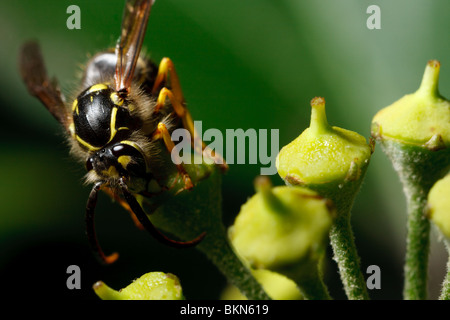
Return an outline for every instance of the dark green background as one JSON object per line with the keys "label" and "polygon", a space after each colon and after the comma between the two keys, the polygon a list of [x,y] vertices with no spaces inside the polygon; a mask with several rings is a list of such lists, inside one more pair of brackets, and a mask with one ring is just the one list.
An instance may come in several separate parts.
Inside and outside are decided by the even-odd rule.
{"label": "dark green background", "polygon": [[[417,88],[427,61],[435,58],[442,62],[440,91],[445,96],[450,96],[450,42],[448,38],[450,2],[446,1],[372,1],[228,0],[157,0],[152,11],[144,45],[156,62],[166,55],[175,62],[189,107],[194,119],[203,121],[203,128],[280,129],[280,147],[297,137],[309,124],[310,100],[316,96],[326,97],[329,123],[369,136],[371,119],[378,110]],[[0,200],[0,280],[3,292],[41,298],[66,298],[97,299],[90,286],[101,279],[116,289],[124,287],[133,279],[149,271],[172,272],[180,277],[186,297],[193,299],[218,298],[226,281],[202,254],[193,249],[179,250],[165,247],[135,228],[129,216],[105,196],[100,197],[96,222],[99,238],[106,252],[116,250],[122,255],[117,263],[108,267],[99,266],[90,253],[84,232],[84,208],[90,187],[82,185],[83,169],[71,159],[57,123],[37,100],[29,96],[18,75],[17,58],[20,45],[30,38],[40,42],[50,74],[58,77],[65,93],[78,89],[76,74],[91,54],[114,45],[119,33],[124,1],[1,1],[0,8],[0,142]],[[383,289],[371,292],[373,298],[401,299],[405,229],[405,203],[400,184],[386,156],[377,147],[353,212],[353,220],[363,271],[372,263],[381,267]],[[252,181],[259,172],[259,165],[232,165],[223,180],[224,220],[228,226],[247,198],[253,194]],[[431,255],[430,298],[436,298],[444,274],[446,255],[434,231]],[[72,264],[80,265],[82,273],[82,290],[69,291],[66,287],[66,267]],[[329,262],[326,279],[334,298],[344,298],[333,261]],[[368,30],[366,9],[371,3],[381,6],[381,30]],[[76,3],[81,9],[81,30],[68,30],[66,7]],[[272,176],[274,185],[283,184],[279,176]]]}

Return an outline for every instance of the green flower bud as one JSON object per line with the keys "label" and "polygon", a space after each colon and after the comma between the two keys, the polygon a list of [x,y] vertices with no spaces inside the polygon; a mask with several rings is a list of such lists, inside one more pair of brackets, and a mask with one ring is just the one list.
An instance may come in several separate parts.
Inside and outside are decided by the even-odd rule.
{"label": "green flower bud", "polygon": [[258,192],[243,205],[233,225],[229,230],[230,239],[240,255],[253,267],[274,270],[283,267],[296,264],[303,259],[313,259],[317,261],[325,249],[325,243],[332,221],[332,215],[328,201],[312,191],[301,187],[292,188],[284,186],[272,188],[266,179],[262,177],[256,180],[256,188]]}
{"label": "green flower bud", "polygon": [[181,286],[178,278],[174,274],[159,272],[150,272],[133,281],[130,285],[118,291],[111,288],[101,281],[94,284],[93,288],[96,294],[103,300],[180,300],[184,299]]}
{"label": "green flower bud", "polygon": [[428,216],[433,222],[440,230],[444,236],[450,240],[450,178],[450,174],[441,179],[437,181],[431,189],[428,195]]}
{"label": "green flower bud", "polygon": [[430,60],[426,66],[421,85],[417,91],[411,94],[406,95],[391,105],[379,111],[373,119],[372,132],[374,136],[384,140],[390,139],[409,144],[425,146],[429,149],[435,150],[448,147],[450,146],[450,102],[439,94],[438,85],[440,66],[439,61],[434,60]]}
{"label": "green flower bud", "polygon": [[239,256],[253,268],[266,269],[277,272],[293,279],[297,284],[306,299],[330,299],[318,269],[319,260],[323,257],[330,228],[333,218],[333,210],[330,205],[330,201],[323,198],[313,191],[302,187],[290,187],[284,186],[271,188],[270,180],[266,177],[259,177],[255,182],[257,193],[244,204],[233,225],[229,230],[229,237]]}
{"label": "green flower bud", "polygon": [[[257,280],[261,283],[264,289],[272,300],[302,300],[303,297],[297,286],[294,281],[278,273],[263,269],[258,269],[256,270],[252,270],[252,273]],[[236,287],[232,285],[228,285],[224,290],[221,296],[221,300],[243,300],[247,299]]]}
{"label": "green flower bud", "polygon": [[448,252],[447,273],[442,284],[441,293],[438,300],[450,300],[450,199],[448,195],[450,194],[450,173],[443,178],[437,181],[430,190],[428,197],[427,212],[428,216],[439,229],[445,238],[444,242]]}
{"label": "green flower bud", "polygon": [[303,131],[303,133],[293,141],[281,149],[277,157],[276,164],[279,175],[289,184],[298,184],[303,185],[331,183],[337,182],[342,183],[349,180],[358,180],[361,175],[362,168],[366,167],[368,163],[373,150],[364,137],[355,132],[340,128],[330,126],[327,121],[325,110],[325,100],[322,98],[314,98],[311,102],[312,109],[310,127]]}

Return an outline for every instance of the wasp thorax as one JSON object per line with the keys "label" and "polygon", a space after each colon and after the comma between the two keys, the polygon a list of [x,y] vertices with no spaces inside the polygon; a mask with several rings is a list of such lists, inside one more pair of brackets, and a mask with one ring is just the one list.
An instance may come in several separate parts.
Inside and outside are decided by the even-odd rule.
{"label": "wasp thorax", "polygon": [[123,141],[121,142],[98,150],[89,157],[86,162],[86,169],[89,171],[93,170],[100,176],[104,178],[117,178],[123,176],[143,176],[146,172],[147,165],[144,157],[140,149],[130,141]]}
{"label": "wasp thorax", "polygon": [[83,91],[73,103],[72,112],[73,110],[74,134],[76,139],[81,147],[90,151],[95,151],[99,150],[114,140],[123,139],[128,135],[133,126],[134,120],[119,94],[106,84],[97,84]]}

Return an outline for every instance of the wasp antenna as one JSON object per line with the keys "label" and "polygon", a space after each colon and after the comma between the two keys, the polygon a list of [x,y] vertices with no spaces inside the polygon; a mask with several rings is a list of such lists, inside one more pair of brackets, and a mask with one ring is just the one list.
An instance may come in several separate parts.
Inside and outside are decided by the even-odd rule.
{"label": "wasp antenna", "polygon": [[192,240],[183,242],[174,240],[169,238],[159,231],[151,222],[134,196],[130,193],[126,184],[123,179],[119,179],[119,184],[122,190],[125,199],[128,203],[131,209],[137,218],[147,231],[155,238],[162,243],[176,248],[183,248],[192,247],[198,244],[206,235],[205,231],[196,238]]}
{"label": "wasp antenna", "polygon": [[97,201],[98,192],[103,184],[103,182],[97,182],[93,187],[89,196],[86,208],[85,225],[86,223],[86,232],[88,239],[90,245],[92,249],[101,263],[107,264],[111,264],[118,259],[118,253],[114,253],[108,256],[104,254],[100,246],[96,236],[94,218],[94,214]]}

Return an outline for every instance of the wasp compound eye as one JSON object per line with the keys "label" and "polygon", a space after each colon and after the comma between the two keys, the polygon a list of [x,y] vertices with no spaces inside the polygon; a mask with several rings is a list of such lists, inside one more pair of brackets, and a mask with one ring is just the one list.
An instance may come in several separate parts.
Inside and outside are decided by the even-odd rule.
{"label": "wasp compound eye", "polygon": [[127,156],[132,156],[143,157],[140,151],[137,146],[135,146],[125,143],[121,143],[114,145],[111,150],[113,155],[117,157],[124,156],[129,155]]}
{"label": "wasp compound eye", "polygon": [[139,147],[133,143],[127,141],[123,141],[115,145],[111,149],[111,153],[116,159],[119,165],[125,170],[132,175],[137,175],[137,176],[145,174],[147,166],[146,161]]}
{"label": "wasp compound eye", "polygon": [[123,155],[129,154],[131,150],[131,149],[135,149],[133,147],[128,145],[122,144],[117,144],[119,145],[115,145],[112,149],[112,152],[114,156],[119,157]]}

